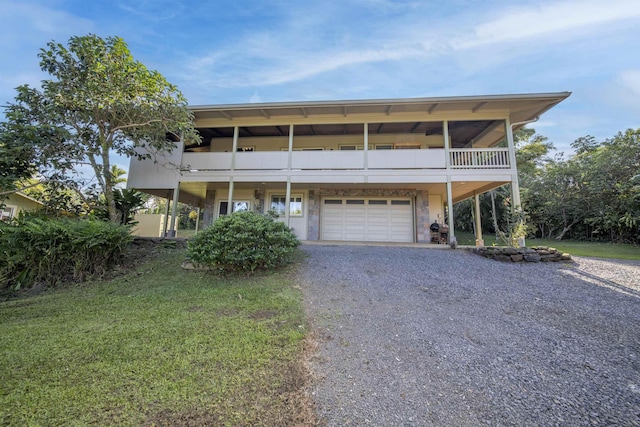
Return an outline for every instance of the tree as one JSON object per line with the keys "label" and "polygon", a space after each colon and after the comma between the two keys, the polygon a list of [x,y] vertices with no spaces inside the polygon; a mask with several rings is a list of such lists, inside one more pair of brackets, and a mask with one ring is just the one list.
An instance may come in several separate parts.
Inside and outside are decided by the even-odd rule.
{"label": "tree", "polygon": [[120,184],[122,183],[126,183],[127,179],[126,176],[127,172],[116,165],[112,165],[111,167],[111,171],[112,181],[114,185]]}
{"label": "tree", "polygon": [[[0,147],[15,153],[16,173],[5,180],[35,172],[27,169],[20,175],[22,155],[30,156],[33,163],[39,166],[39,174],[68,178],[68,172],[80,164],[90,164],[106,202],[111,222],[119,221],[113,190],[115,184],[109,155],[115,154],[142,159],[152,159],[155,153],[175,148],[180,137],[187,143],[200,140],[193,126],[193,116],[182,93],[158,72],[149,70],[133,58],[125,42],[119,37],[101,38],[95,35],[70,37],[67,47],[52,41],[39,54],[41,69],[51,75],[54,79],[43,81],[41,91],[25,85],[18,87],[15,102],[6,107],[7,122],[1,125]],[[6,145],[10,139],[14,145]]]}
{"label": "tree", "polygon": [[582,150],[576,157],[583,170],[583,181],[586,189],[584,196],[590,208],[586,214],[584,222],[597,237],[613,241],[627,241],[632,242],[640,240],[640,204],[637,198],[637,189],[634,177],[640,174],[640,128],[626,130],[603,142],[590,145],[590,150]]}

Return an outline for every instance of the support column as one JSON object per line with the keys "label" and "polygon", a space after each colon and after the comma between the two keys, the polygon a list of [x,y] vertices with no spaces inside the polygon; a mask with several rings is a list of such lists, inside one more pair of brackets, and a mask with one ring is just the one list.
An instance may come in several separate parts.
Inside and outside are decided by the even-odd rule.
{"label": "support column", "polygon": [[228,198],[227,211],[227,215],[230,215],[233,211],[233,198],[234,184],[233,179],[235,168],[236,154],[238,146],[239,132],[239,127],[235,125],[234,129],[232,151],[231,162],[229,186]]}
{"label": "support column", "polygon": [[484,241],[482,233],[481,216],[481,212],[479,200],[479,196],[476,192],[474,195],[475,208],[476,238],[476,246],[480,247],[484,247]]}
{"label": "support column", "polygon": [[170,191],[167,191],[166,202],[162,232],[161,236],[164,237],[168,236],[167,235],[168,227],[169,214],[170,202]]}
{"label": "support column", "polygon": [[289,135],[288,158],[288,170],[286,187],[285,202],[285,224],[290,228],[290,209],[291,187],[291,177],[292,161],[293,149],[294,129],[294,125],[291,124],[289,128]]}
{"label": "support column", "polygon": [[[513,137],[512,126],[508,117],[505,120],[506,131],[511,170],[512,177],[511,178],[511,186],[512,200],[511,206],[512,212],[518,212],[522,210],[519,182],[515,151],[515,145]],[[518,245],[521,247],[526,247],[526,242],[524,237],[518,239]]]}
{"label": "support column", "polygon": [[290,228],[290,209],[291,187],[291,177],[289,174],[287,181],[286,189],[285,214],[285,222],[288,228],[289,226]]}
{"label": "support column", "polygon": [[233,212],[233,199],[234,185],[233,176],[231,176],[229,182],[228,199],[227,210],[226,214],[229,215]]}
{"label": "support column", "polygon": [[506,132],[510,164],[511,175],[512,204],[512,210],[521,209],[521,204],[519,184],[519,180],[517,171],[517,167],[515,151],[515,147],[512,130],[512,127],[508,118],[505,120]]}
{"label": "support column", "polygon": [[173,194],[171,218],[170,225],[170,229],[168,232],[168,237],[176,237],[176,226],[177,208],[179,196],[179,182],[178,186],[174,189]]}
{"label": "support column", "polygon": [[451,176],[447,174],[447,200],[448,214],[449,236],[449,242],[452,246],[457,244],[457,239],[455,236],[454,225],[453,206],[452,193],[452,189]]}

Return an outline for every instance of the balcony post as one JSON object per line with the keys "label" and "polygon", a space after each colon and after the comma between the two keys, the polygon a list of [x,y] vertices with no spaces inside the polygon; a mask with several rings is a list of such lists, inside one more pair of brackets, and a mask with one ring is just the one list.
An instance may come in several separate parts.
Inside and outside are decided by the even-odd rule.
{"label": "balcony post", "polygon": [[364,171],[368,170],[368,162],[369,140],[369,134],[368,123],[364,123],[363,129],[364,135],[363,149],[364,153]]}
{"label": "balcony post", "polygon": [[239,127],[235,125],[234,129],[232,150],[230,171],[229,188],[228,197],[227,212],[227,216],[233,212],[233,201],[234,183],[233,179],[235,167],[236,155],[238,145],[239,133]]}
{"label": "balcony post", "polygon": [[289,136],[288,159],[288,170],[286,187],[285,202],[285,222],[288,228],[290,225],[290,208],[291,186],[291,176],[293,147],[294,131],[294,125],[290,123],[289,130]]}
{"label": "balcony post", "polygon": [[290,123],[289,127],[289,131],[288,150],[288,170],[290,171],[292,168],[292,159],[293,143],[294,125]]}
{"label": "balcony post", "polygon": [[448,121],[444,119],[443,124],[443,137],[444,141],[445,159],[445,167],[447,170],[450,169],[451,163],[449,147],[449,140]]}

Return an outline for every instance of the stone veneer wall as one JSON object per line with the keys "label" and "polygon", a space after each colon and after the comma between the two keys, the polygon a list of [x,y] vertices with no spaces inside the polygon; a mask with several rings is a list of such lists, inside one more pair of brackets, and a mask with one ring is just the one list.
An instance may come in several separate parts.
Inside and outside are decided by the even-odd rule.
{"label": "stone veneer wall", "polygon": [[203,203],[203,213],[202,224],[200,225],[200,229],[203,229],[212,225],[215,218],[214,214],[215,210],[215,204],[216,190],[206,190],[205,199]]}
{"label": "stone veneer wall", "polygon": [[423,190],[401,189],[394,190],[370,189],[320,189],[320,190],[309,190],[309,201],[308,240],[319,240],[320,216],[320,202],[322,197],[405,197],[413,198],[415,203],[415,212],[417,237],[417,241],[421,243],[428,243],[430,238],[429,231],[430,218],[429,217],[428,192]]}
{"label": "stone veneer wall", "polygon": [[316,190],[310,190],[308,194],[308,234],[307,236],[308,240],[319,240],[319,227],[320,207],[320,203],[319,192]]}

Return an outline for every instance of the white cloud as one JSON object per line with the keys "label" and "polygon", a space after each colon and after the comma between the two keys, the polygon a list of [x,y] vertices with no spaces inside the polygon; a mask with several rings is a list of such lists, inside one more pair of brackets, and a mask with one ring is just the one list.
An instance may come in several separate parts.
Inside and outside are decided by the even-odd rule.
{"label": "white cloud", "polygon": [[69,13],[32,3],[25,3],[9,0],[0,0],[0,55],[3,60],[0,78],[2,82],[0,89],[0,106],[13,99],[15,95],[13,88],[23,84],[38,86],[45,75],[40,72],[38,54],[40,48],[46,47],[46,43],[52,40],[62,42],[67,40],[71,30],[78,33],[90,32],[93,27],[92,21],[75,16]]}
{"label": "white cloud", "polygon": [[510,9],[505,14],[495,19],[490,20],[476,27],[473,36],[467,39],[454,43],[455,48],[466,49],[482,45],[510,42],[520,42],[526,39],[546,39],[557,40],[561,36],[572,36],[593,31],[593,26],[628,20],[640,17],[640,3],[636,0],[627,0],[593,1],[576,0],[558,3],[550,3],[540,6],[527,6]]}
{"label": "white cloud", "polygon": [[[445,21],[431,22],[427,25],[419,18],[419,3],[413,2],[395,11],[394,18],[376,22],[376,27],[349,25],[349,12],[355,15],[358,11],[346,5],[336,12],[336,3],[312,11],[300,7],[288,9],[277,27],[249,32],[232,44],[227,44],[186,63],[192,64],[183,80],[200,79],[209,87],[230,88],[277,86],[312,79],[319,79],[331,72],[369,64],[401,64],[405,61],[417,60],[427,63],[434,59],[450,58],[460,64],[460,71],[472,74],[502,67],[512,58],[526,55],[536,48],[537,43],[562,44],[567,51],[569,42],[584,43],[584,39],[596,40],[602,32],[615,31],[616,25],[604,25],[632,21],[640,16],[640,0],[613,0],[609,2],[574,0],[531,5],[501,9],[472,10],[461,8],[458,14]],[[388,9],[390,3],[386,0],[360,0],[359,5],[374,4]],[[335,23],[344,32],[327,36],[324,27]],[[413,13],[399,13],[409,10]]]}
{"label": "white cloud", "polygon": [[254,91],[253,95],[250,97],[249,102],[252,103],[261,103],[262,101],[262,100],[258,92],[256,91]]}
{"label": "white cloud", "polygon": [[183,12],[185,8],[181,1],[173,0],[139,0],[134,2],[130,1],[119,1],[117,6],[127,12],[137,15],[143,19],[151,21],[159,21],[172,19]]}
{"label": "white cloud", "polygon": [[621,72],[618,78],[619,83],[621,84],[625,91],[630,92],[637,97],[640,97],[640,69],[636,70],[628,70]]}

